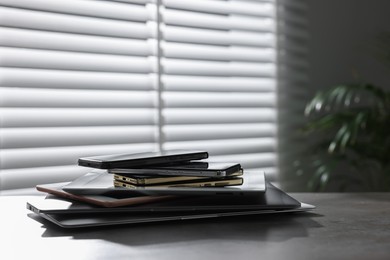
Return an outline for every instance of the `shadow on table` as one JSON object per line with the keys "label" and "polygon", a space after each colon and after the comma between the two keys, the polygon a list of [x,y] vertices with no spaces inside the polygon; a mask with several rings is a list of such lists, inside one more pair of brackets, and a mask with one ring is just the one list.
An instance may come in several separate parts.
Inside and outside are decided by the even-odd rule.
{"label": "shadow on table", "polygon": [[300,213],[298,214],[262,215],[231,217],[211,219],[162,222],[156,223],[123,225],[106,227],[74,229],[62,229],[36,216],[33,218],[42,223],[46,229],[41,237],[51,237],[70,236],[74,239],[99,239],[130,246],[145,246],[153,244],[159,244],[179,242],[184,242],[215,239],[220,240],[261,241],[282,242],[293,238],[302,237],[307,237],[309,229],[323,227],[313,219],[322,215],[311,213]]}

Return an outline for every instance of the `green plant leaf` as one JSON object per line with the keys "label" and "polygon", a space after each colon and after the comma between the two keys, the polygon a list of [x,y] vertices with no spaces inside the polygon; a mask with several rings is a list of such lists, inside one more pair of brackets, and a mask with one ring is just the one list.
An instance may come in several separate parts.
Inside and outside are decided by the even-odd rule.
{"label": "green plant leaf", "polygon": [[353,130],[351,136],[351,144],[355,144],[358,137],[359,129],[363,128],[367,119],[367,113],[361,112],[359,112],[356,116],[352,126]]}
{"label": "green plant leaf", "polygon": [[344,99],[348,93],[348,87],[344,86],[340,86],[339,88],[335,88],[335,103],[340,106],[344,106],[344,103],[345,105]]}
{"label": "green plant leaf", "polygon": [[338,160],[332,160],[328,162],[325,162],[325,161],[321,159],[317,159],[316,161],[316,165],[318,166],[314,172],[308,183],[308,189],[311,191],[324,191],[330,179],[330,176],[332,171],[336,165],[337,161]]}
{"label": "green plant leaf", "polygon": [[322,92],[318,92],[308,104],[305,109],[305,112],[304,112],[306,116],[310,115],[312,113],[318,109],[316,108],[321,108],[324,100],[324,93]]}
{"label": "green plant leaf", "polygon": [[[349,129],[348,124],[345,123],[338,131],[335,137],[329,146],[328,151],[329,153],[333,154],[338,146],[339,146],[341,151],[343,149],[342,145],[342,141],[345,135],[349,135],[350,137],[351,133],[347,131],[349,131]],[[349,140],[349,137],[348,138]]]}
{"label": "green plant leaf", "polygon": [[344,102],[344,106],[348,107],[349,106],[351,105],[354,97],[355,97],[356,93],[357,92],[352,91],[350,91],[346,94]]}

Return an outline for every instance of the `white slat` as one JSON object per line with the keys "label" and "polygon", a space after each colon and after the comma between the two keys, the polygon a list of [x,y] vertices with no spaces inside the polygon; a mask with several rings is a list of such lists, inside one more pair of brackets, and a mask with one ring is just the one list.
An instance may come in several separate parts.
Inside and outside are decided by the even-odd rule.
{"label": "white slat", "polygon": [[200,150],[207,150],[210,154],[214,156],[219,155],[240,154],[247,153],[274,153],[276,149],[276,138],[252,138],[250,139],[233,139],[217,140],[195,141],[173,142],[167,143],[165,146],[166,149],[185,149],[189,147],[193,149]]}
{"label": "white slat", "polygon": [[157,97],[156,93],[152,92],[138,91],[121,91],[91,90],[47,89],[29,88],[12,88],[2,87],[0,90],[0,107],[36,107],[41,108],[45,107],[50,108],[63,108],[67,107],[72,108],[100,108],[104,107],[111,108],[150,108],[157,107],[156,101]]}
{"label": "white slat", "polygon": [[59,1],[45,0],[0,0],[0,5],[9,6],[9,7],[29,9],[49,12],[73,14],[82,16],[103,17],[103,18],[118,19],[134,21],[142,21],[142,22],[154,19],[155,15],[153,8],[144,8],[146,6],[126,4],[114,2],[96,1],[74,0]]}
{"label": "white slat", "polygon": [[4,7],[0,7],[0,25],[5,26],[29,29],[76,33],[92,35],[108,36],[146,39],[151,37],[155,37],[156,31],[156,26],[155,22],[142,23],[136,22],[113,20],[105,19],[101,18],[87,17],[55,13],[18,9]]}
{"label": "white slat", "polygon": [[143,57],[127,57],[115,55],[109,55],[93,54],[69,52],[51,51],[2,47],[0,49],[1,57],[0,66],[9,67],[18,67],[44,69],[82,70],[91,71],[118,72],[143,73],[150,73],[156,71],[156,60],[152,57],[147,58]]}
{"label": "white slat", "polygon": [[[111,0],[109,1],[121,2],[125,3],[140,4],[155,3],[156,3],[156,0]],[[108,1],[106,0],[97,0],[100,1]]]}
{"label": "white slat", "polygon": [[187,26],[191,27],[200,28],[219,29],[224,30],[233,30],[256,31],[275,32],[276,25],[274,19],[270,18],[261,18],[244,16],[234,15],[226,16],[185,11],[170,9],[163,9],[163,20],[166,24],[173,25]]}
{"label": "white slat", "polygon": [[170,108],[188,108],[197,107],[201,108],[214,107],[224,107],[228,108],[241,107],[275,107],[276,103],[276,97],[275,93],[242,93],[238,92],[224,93],[214,93],[208,92],[204,93],[200,92],[165,92],[162,97],[164,102],[165,107]]}
{"label": "white slat", "polygon": [[276,64],[272,63],[258,63],[232,62],[201,61],[193,61],[185,60],[171,59],[163,58],[162,63],[164,72],[168,74],[181,75],[191,75],[214,76],[233,76],[256,77],[276,77]]}
{"label": "white slat", "polygon": [[156,125],[156,111],[153,109],[129,109],[107,108],[54,108],[50,109],[40,108],[0,108],[0,122],[2,122],[2,127],[45,127],[78,126],[102,126],[125,125]]}
{"label": "white slat", "polygon": [[233,46],[226,47],[224,46],[217,46],[203,45],[189,44],[162,42],[161,44],[165,57],[170,58],[195,59],[211,60],[224,61],[243,61],[256,62],[260,61],[267,62],[276,62],[276,53],[274,49],[270,48],[253,48]]}
{"label": "white slat", "polygon": [[275,13],[275,4],[268,2],[252,2],[238,1],[226,1],[204,0],[189,1],[175,0],[163,0],[163,4],[167,7],[194,11],[201,12],[223,14],[237,14],[253,16],[260,17],[260,16],[273,17]]}
{"label": "white slat", "polygon": [[276,39],[275,33],[267,32],[234,31],[231,30],[227,31],[220,30],[204,29],[166,25],[162,24],[161,29],[162,33],[165,40],[174,42],[178,42],[197,43],[202,44],[229,45],[246,46],[275,47]]}
{"label": "white slat", "polygon": [[210,140],[227,139],[250,138],[272,137],[276,137],[276,126],[271,123],[255,123],[251,124],[242,124],[204,125],[168,125],[163,128],[164,136],[167,142],[187,141],[196,140]]}
{"label": "white slat", "polygon": [[155,74],[114,73],[104,72],[98,72],[55,70],[34,69],[18,68],[4,68],[0,68],[0,86],[29,88],[78,89],[104,89],[109,90],[141,90],[148,91],[156,89],[156,78]]}
{"label": "white slat", "polygon": [[251,77],[253,78],[243,77],[235,77],[231,76],[227,77],[219,76],[221,77],[211,76],[193,76],[171,75],[164,75],[162,78],[165,90],[172,91],[190,91],[213,92],[271,92],[276,91],[276,80],[273,78],[259,78]]}
{"label": "white slat", "polygon": [[0,28],[0,45],[3,46],[38,49],[55,50],[93,53],[144,56],[151,56],[156,55],[156,44],[155,40],[141,40],[117,38],[106,37],[85,35],[40,31],[12,28]]}
{"label": "white slat", "polygon": [[167,124],[175,124],[179,125],[184,124],[212,124],[247,123],[270,122],[275,122],[276,118],[276,113],[275,109],[267,108],[257,108],[259,109],[251,108],[247,108],[233,109],[229,108],[221,109],[222,108],[198,109],[183,108],[179,109],[169,109],[162,111]]}
{"label": "white slat", "polygon": [[2,149],[30,148],[39,147],[73,146],[100,145],[136,143],[152,143],[157,141],[157,127],[153,126],[112,126],[110,127],[76,127],[30,128],[3,128],[0,134]]}

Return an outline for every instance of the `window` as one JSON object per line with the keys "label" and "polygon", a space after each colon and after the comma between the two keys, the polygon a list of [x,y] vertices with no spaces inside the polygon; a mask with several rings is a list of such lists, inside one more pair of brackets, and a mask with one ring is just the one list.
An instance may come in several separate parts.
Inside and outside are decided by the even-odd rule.
{"label": "window", "polygon": [[37,184],[72,180],[89,170],[76,165],[77,158],[91,155],[182,148],[208,150],[214,161],[238,161],[247,169],[264,169],[270,178],[277,174],[277,114],[276,110],[277,42],[276,1],[220,0],[130,0],[114,1],[80,0],[55,1],[47,0],[0,0],[0,165],[0,190],[31,187]]}

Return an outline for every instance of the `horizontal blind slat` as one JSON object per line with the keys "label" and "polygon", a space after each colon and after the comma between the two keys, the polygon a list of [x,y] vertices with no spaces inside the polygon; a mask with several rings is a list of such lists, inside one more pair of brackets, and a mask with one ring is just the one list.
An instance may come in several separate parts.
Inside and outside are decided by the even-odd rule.
{"label": "horizontal blind slat", "polygon": [[276,91],[276,80],[273,78],[259,78],[238,77],[230,76],[226,77],[220,76],[221,77],[209,76],[194,76],[172,75],[163,75],[162,79],[164,90],[169,91],[190,91],[213,92],[239,92],[237,91],[246,92],[271,92]]}
{"label": "horizontal blind slat", "polygon": [[47,89],[27,88],[14,88],[0,87],[0,107],[38,107],[42,108],[45,107],[52,108],[56,107],[83,108],[99,108],[103,107],[112,108],[150,108],[157,107],[156,101],[157,97],[157,93],[152,92],[134,91],[121,91],[91,90]]}
{"label": "horizontal blind slat", "polygon": [[0,140],[2,149],[28,148],[43,147],[70,146],[77,146],[115,144],[138,143],[152,143],[157,141],[157,126],[114,126],[112,127],[88,127],[34,128],[3,128],[0,133]]}
{"label": "horizontal blind slat", "polygon": [[200,12],[212,13],[225,14],[237,14],[260,17],[259,16],[273,17],[275,12],[275,5],[271,3],[267,2],[250,3],[242,1],[241,2],[225,1],[198,0],[194,1],[170,0],[162,0],[163,5],[169,8],[174,8],[186,10],[190,10]]}
{"label": "horizontal blind slat", "polygon": [[107,108],[93,109],[95,108],[52,108],[48,109],[42,108],[0,108],[0,120],[2,127],[49,127],[72,126],[95,126],[130,125],[149,125],[156,124],[156,110],[152,109],[129,109]]}
{"label": "horizontal blind slat", "polygon": [[185,124],[208,124],[245,123],[268,122],[275,122],[276,118],[276,113],[275,109],[267,108],[251,109],[247,108],[233,109],[229,108],[223,109],[214,108],[204,109],[195,109],[184,108],[180,109],[171,109],[163,110],[163,115],[166,121],[165,121],[167,125],[172,124],[180,125]]}
{"label": "horizontal blind slat", "polygon": [[107,36],[147,39],[156,36],[156,26],[155,22],[142,23],[138,22],[122,21],[104,19],[100,18],[86,17],[72,15],[51,13],[45,12],[17,9],[4,7],[0,7],[0,25],[5,26],[29,29],[62,32]]}
{"label": "horizontal blind slat", "polygon": [[214,93],[206,92],[208,93],[194,92],[167,92],[162,94],[163,101],[166,108],[182,108],[198,107],[202,108],[211,107],[224,107],[228,108],[239,107],[275,107],[276,103],[276,97],[275,93],[242,93],[238,92],[226,93]]}
{"label": "horizontal blind slat", "polygon": [[140,152],[153,151],[157,149],[157,145],[154,143],[143,143],[139,144],[130,144],[108,145],[80,146],[58,147],[31,148],[17,149],[5,149],[0,154],[0,160],[2,163],[2,169],[28,168],[35,167],[41,167],[63,165],[77,165],[78,158],[86,156],[91,156],[108,154],[127,153],[135,153]]}
{"label": "horizontal blind slat", "polygon": [[204,28],[226,30],[262,31],[269,32],[275,32],[276,25],[274,19],[270,18],[255,18],[246,16],[232,15],[226,16],[192,12],[162,8],[162,18],[164,23],[171,25],[176,25],[192,27],[199,28]]}
{"label": "horizontal blind slat", "polygon": [[205,44],[226,45],[224,46],[233,45],[243,46],[266,47],[275,47],[276,38],[275,34],[268,32],[260,32],[238,31],[233,31],[231,30],[227,31],[207,29],[203,29],[166,25],[162,24],[161,29],[163,38],[167,41],[193,43]]}
{"label": "horizontal blind slat", "polygon": [[63,33],[38,31],[22,29],[0,27],[0,45],[3,46],[25,48],[49,50],[54,50],[93,53],[125,55],[148,56],[156,55],[155,48],[156,44],[155,40],[141,40],[117,38]]}
{"label": "horizontal blind slat", "polygon": [[171,58],[194,59],[230,61],[242,61],[257,62],[261,61],[268,62],[276,62],[276,51],[271,48],[253,48],[233,46],[226,47],[222,46],[199,45],[191,44],[174,43],[166,42],[162,42],[161,47],[164,54],[164,57]]}
{"label": "horizontal blind slat", "polygon": [[232,139],[245,138],[268,137],[276,137],[276,125],[269,123],[254,123],[252,124],[234,124],[212,125],[214,124],[206,125],[168,125],[163,127],[164,139],[168,142],[202,140]]}
{"label": "horizontal blind slat", "polygon": [[163,67],[163,69],[166,74],[184,75],[193,75],[216,76],[231,76],[262,77],[260,76],[269,77],[276,77],[276,63],[256,63],[256,64],[241,62],[233,62],[199,61],[192,60],[194,61],[171,59],[163,58],[161,62]]}
{"label": "horizontal blind slat", "polygon": [[212,155],[225,155],[230,154],[253,153],[265,153],[276,152],[276,138],[253,138],[249,139],[235,139],[196,141],[171,142],[167,142],[163,145],[168,149],[185,149],[189,147],[196,150],[206,150]]}
{"label": "horizontal blind slat", "polygon": [[116,73],[104,72],[75,71],[35,69],[17,68],[8,68],[2,67],[0,70],[0,86],[31,88],[51,88],[55,89],[59,88],[72,89],[99,89],[122,90],[152,90],[157,89],[156,84],[157,82],[155,74]]}
{"label": "horizontal blind slat", "polygon": [[35,10],[58,13],[73,14],[83,16],[93,16],[112,19],[119,19],[135,21],[146,21],[155,19],[155,13],[154,8],[146,8],[145,6],[120,3],[116,2],[98,1],[72,0],[61,1],[41,0],[0,0],[0,4],[5,6]]}
{"label": "horizontal blind slat", "polygon": [[[120,2],[127,3],[140,4],[155,3],[156,3],[156,0],[108,0],[111,1]],[[106,0],[97,0],[100,1],[108,1]]]}
{"label": "horizontal blind slat", "polygon": [[122,3],[139,4],[155,4],[157,0],[94,0],[97,1],[105,1],[118,2]]}
{"label": "horizontal blind slat", "polygon": [[78,53],[54,51],[48,51],[16,48],[0,47],[0,66],[45,69],[81,70],[92,71],[117,72],[150,73],[152,72],[156,72],[156,60],[153,56],[148,58],[142,57],[128,57],[113,55],[109,55]]}

